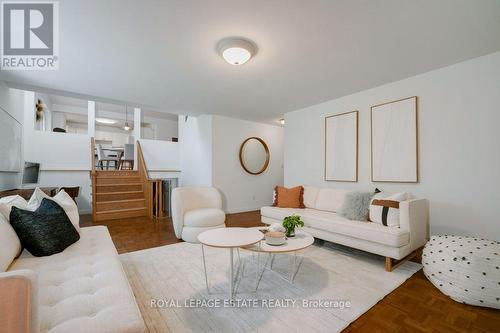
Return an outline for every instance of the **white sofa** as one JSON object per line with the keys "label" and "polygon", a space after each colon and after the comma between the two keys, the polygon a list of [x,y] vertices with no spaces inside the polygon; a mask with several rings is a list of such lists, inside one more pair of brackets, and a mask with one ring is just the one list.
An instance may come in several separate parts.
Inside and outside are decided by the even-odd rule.
{"label": "white sofa", "polygon": [[222,208],[222,200],[220,192],[216,188],[210,187],[180,187],[174,189],[172,193],[172,219],[176,237],[190,243],[198,243],[198,236],[201,232],[212,229],[225,227],[225,214]]}
{"label": "white sofa", "polygon": [[80,240],[70,246],[62,252],[51,256],[43,257],[34,257],[25,250],[9,267],[5,273],[0,273],[0,278],[15,276],[28,277],[31,281],[32,305],[31,322],[33,326],[30,332],[55,333],[84,333],[88,332],[97,333],[138,333],[144,331],[145,326],[126,276],[124,272],[116,250],[106,227],[98,226],[80,229]]}
{"label": "white sofa", "polygon": [[281,223],[284,217],[294,214],[300,215],[305,225],[303,230],[318,238],[380,255],[386,257],[386,269],[391,271],[393,259],[400,260],[408,256],[418,249],[424,246],[428,239],[428,203],[426,199],[413,199],[400,202],[400,227],[390,227],[364,221],[354,221],[343,217],[336,213],[342,206],[345,196],[350,191],[338,189],[310,187],[306,186],[304,190],[304,201],[305,209],[295,209],[271,207],[261,207],[261,219],[264,224]]}

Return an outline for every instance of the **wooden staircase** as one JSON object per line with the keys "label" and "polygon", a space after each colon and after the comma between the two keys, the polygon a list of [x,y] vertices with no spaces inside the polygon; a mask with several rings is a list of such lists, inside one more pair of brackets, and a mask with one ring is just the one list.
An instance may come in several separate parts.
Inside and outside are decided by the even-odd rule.
{"label": "wooden staircase", "polygon": [[95,184],[95,201],[96,209],[94,221],[99,221],[126,218],[127,217],[133,217],[148,216],[146,201],[146,191],[144,191],[143,185],[138,171],[96,171]]}
{"label": "wooden staircase", "polygon": [[153,218],[160,216],[163,209],[162,204],[162,184],[160,179],[150,179],[142,153],[141,147],[139,142],[137,142],[138,157],[138,170],[122,171],[123,170],[103,171],[95,169],[94,139],[92,137],[91,149],[93,166],[91,171],[92,187],[92,195],[93,221],[101,221],[145,216]]}

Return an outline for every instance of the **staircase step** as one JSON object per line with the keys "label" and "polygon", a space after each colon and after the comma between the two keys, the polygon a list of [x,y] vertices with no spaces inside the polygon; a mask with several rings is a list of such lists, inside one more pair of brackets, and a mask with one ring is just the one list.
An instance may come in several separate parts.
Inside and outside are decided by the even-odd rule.
{"label": "staircase step", "polygon": [[128,183],[124,184],[97,184],[96,187],[96,194],[102,193],[105,192],[120,192],[137,191],[141,191],[143,190],[142,185],[142,183]]}
{"label": "staircase step", "polygon": [[116,210],[132,208],[145,208],[146,206],[144,197],[140,199],[134,199],[120,200],[112,201],[98,202],[97,205],[97,212],[111,211]]}
{"label": "staircase step", "polygon": [[96,221],[102,221],[107,220],[120,219],[132,217],[136,217],[147,216],[147,208],[145,207],[141,207],[139,208],[119,209],[100,212],[96,212]]}
{"label": "staircase step", "polygon": [[110,184],[108,185],[123,184],[136,183],[140,183],[141,181],[140,177],[132,176],[121,177],[115,176],[110,177],[108,176],[98,176],[97,179],[97,185],[103,185]]}
{"label": "staircase step", "polygon": [[144,192],[142,191],[126,191],[122,192],[106,192],[96,193],[96,199],[97,203],[111,201],[125,200],[132,199],[143,199],[144,197]]}
{"label": "staircase step", "polygon": [[97,177],[130,177],[128,176],[135,177],[139,177],[139,175],[138,171],[119,171],[113,170],[108,171],[104,170],[105,171],[96,171]]}

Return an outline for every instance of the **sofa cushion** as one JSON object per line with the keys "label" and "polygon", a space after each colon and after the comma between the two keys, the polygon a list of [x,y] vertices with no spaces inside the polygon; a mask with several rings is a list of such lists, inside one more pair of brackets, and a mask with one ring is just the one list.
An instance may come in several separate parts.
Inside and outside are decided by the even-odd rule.
{"label": "sofa cushion", "polygon": [[14,206],[21,209],[26,209],[28,203],[25,199],[18,195],[11,195],[13,196],[9,196],[1,198],[0,199],[0,214],[2,214],[7,220],[8,221],[10,217],[10,212],[12,207]]}
{"label": "sofa cushion", "polygon": [[371,200],[375,192],[364,192],[354,191],[346,194],[345,199],[343,204],[337,213],[346,218],[350,220],[367,221],[369,213],[369,209]]}
{"label": "sofa cushion", "polygon": [[399,227],[400,223],[400,219],[399,202],[407,200],[408,194],[404,192],[394,194],[387,196],[380,196],[383,192],[376,195],[376,196],[372,201],[369,207],[369,217],[372,222],[384,225],[384,226]]}
{"label": "sofa cushion", "polygon": [[90,332],[94,333],[123,332],[138,333],[144,331],[144,324],[115,248],[106,227],[97,227],[81,228],[80,241],[72,245],[62,252],[51,256],[37,258],[24,251],[19,259],[15,260],[9,270],[26,269],[32,270],[38,274],[39,300],[40,332],[57,333],[69,332],[76,333]]}
{"label": "sofa cushion", "polygon": [[318,229],[325,231],[344,235],[355,238],[366,240],[394,247],[400,247],[409,243],[409,233],[399,228],[385,227],[378,224],[367,222],[349,220],[335,213],[313,209],[283,209],[275,207],[261,207],[261,215],[270,218],[281,220],[285,217],[294,214],[299,215],[304,222],[306,227]]}
{"label": "sofa cushion", "polygon": [[10,222],[17,234],[21,242],[22,246],[29,250],[29,252],[36,256],[49,256],[61,252],[69,246],[79,240],[80,236],[69,219],[63,208],[54,201],[47,199],[43,199],[41,205],[33,212],[13,207],[10,216]]}
{"label": "sofa cushion", "polygon": [[276,186],[275,189],[274,201],[273,205],[282,208],[305,208],[303,201],[304,191],[303,186],[298,186],[291,188],[287,188],[280,186]]}
{"label": "sofa cushion", "polygon": [[21,244],[19,239],[17,235],[12,227],[2,214],[0,214],[0,272],[5,272],[16,256],[18,255],[21,250]]}
{"label": "sofa cushion", "polygon": [[315,208],[317,197],[319,192],[319,188],[310,186],[304,186],[304,193],[303,198],[304,206],[307,208]]}
{"label": "sofa cushion", "polygon": [[319,189],[316,201],[314,208],[320,210],[333,212],[337,212],[343,204],[346,195],[349,191],[341,189],[325,188],[321,188],[323,189]]}
{"label": "sofa cushion", "polygon": [[224,223],[225,219],[225,213],[221,209],[213,208],[203,208],[201,209],[197,209],[189,211],[184,214],[184,225],[192,227],[207,227],[216,226]]}
{"label": "sofa cushion", "polygon": [[39,188],[36,188],[33,193],[25,209],[32,211],[35,211],[40,205],[43,199],[47,199],[55,201],[58,205],[62,207],[73,225],[78,232],[80,228],[79,225],[79,215],[78,208],[76,204],[72,198],[63,190],[59,191],[53,198],[49,196]]}

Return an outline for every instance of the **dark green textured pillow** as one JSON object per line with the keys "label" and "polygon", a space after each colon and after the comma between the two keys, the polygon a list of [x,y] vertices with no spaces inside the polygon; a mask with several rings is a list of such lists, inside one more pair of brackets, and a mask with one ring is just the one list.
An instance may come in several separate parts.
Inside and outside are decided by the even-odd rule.
{"label": "dark green textured pillow", "polygon": [[80,236],[68,217],[63,208],[58,205],[55,201],[44,198],[38,209],[34,212],[20,209],[13,206],[10,215],[10,222],[17,234],[23,247],[27,249],[32,255],[39,257],[44,256],[49,256],[61,252],[69,246],[79,240]]}

